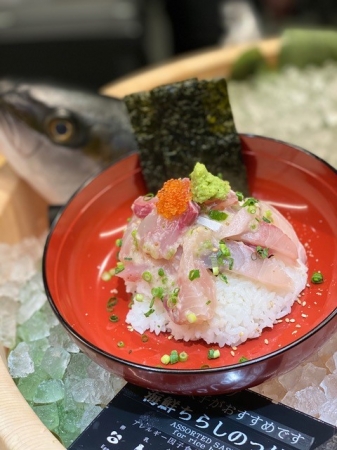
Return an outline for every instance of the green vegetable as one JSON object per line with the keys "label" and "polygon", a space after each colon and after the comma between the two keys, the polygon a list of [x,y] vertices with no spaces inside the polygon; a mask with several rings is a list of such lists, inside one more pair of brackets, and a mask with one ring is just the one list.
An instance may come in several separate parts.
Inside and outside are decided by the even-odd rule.
{"label": "green vegetable", "polygon": [[109,318],[110,321],[116,323],[114,322],[118,322],[119,319],[117,315],[111,315]]}
{"label": "green vegetable", "polygon": [[156,287],[151,289],[151,293],[154,299],[156,298],[160,298],[158,299],[162,300],[164,293],[164,289],[161,287]]}
{"label": "green vegetable", "polygon": [[248,361],[249,359],[244,356],[242,356],[241,358],[240,356],[239,363],[242,363]]}
{"label": "green vegetable", "polygon": [[118,303],[118,301],[117,297],[112,297],[107,301],[107,305],[106,307],[108,311],[112,311],[114,306]]}
{"label": "green vegetable", "polygon": [[209,349],[208,352],[208,356],[207,354],[208,359],[215,359],[220,357],[220,350],[218,349]]}
{"label": "green vegetable", "polygon": [[256,249],[257,255],[262,259],[268,258],[269,256],[269,249],[265,247],[257,246]]}
{"label": "green vegetable", "polygon": [[324,278],[321,272],[314,272],[311,277],[311,282],[315,284],[319,284],[323,282],[324,280]]}
{"label": "green vegetable", "polygon": [[152,278],[152,274],[148,271],[144,271],[146,272],[143,272],[142,276],[143,280],[147,282],[151,282]]}
{"label": "green vegetable", "polygon": [[228,280],[226,276],[223,274],[219,274],[219,278],[223,281],[228,284]]}
{"label": "green vegetable", "polygon": [[211,210],[210,212],[209,210],[208,216],[213,220],[220,221],[224,221],[228,216],[228,214],[224,212],[217,210]]}
{"label": "green vegetable", "polygon": [[153,313],[154,313],[155,310],[152,308],[151,308],[145,313],[143,314],[147,317],[148,317]]}
{"label": "green vegetable", "polygon": [[165,275],[164,269],[163,268],[159,268],[158,271],[158,275],[161,277]]}
{"label": "green vegetable", "polygon": [[195,279],[200,278],[200,273],[199,269],[194,269],[189,272],[189,280],[193,281]]}
{"label": "green vegetable", "polygon": [[225,181],[216,176],[213,175],[209,172],[204,164],[198,162],[194,167],[193,171],[190,175],[191,181],[191,187],[192,197],[195,202],[199,203],[203,203],[208,200],[213,199],[224,199],[228,194],[230,190],[230,185],[228,181]]}
{"label": "green vegetable", "polygon": [[164,364],[166,365],[170,363],[170,356],[166,354],[165,354],[161,357],[161,361],[163,365]]}
{"label": "green vegetable", "polygon": [[117,247],[121,247],[122,245],[122,239],[120,238],[116,240],[116,245]]}
{"label": "green vegetable", "polygon": [[119,341],[117,344],[118,347],[121,348],[125,346],[124,342],[123,341]]}
{"label": "green vegetable", "polygon": [[184,352],[180,352],[179,355],[179,361],[183,362],[187,360],[188,359],[188,355],[187,353],[183,351]]}

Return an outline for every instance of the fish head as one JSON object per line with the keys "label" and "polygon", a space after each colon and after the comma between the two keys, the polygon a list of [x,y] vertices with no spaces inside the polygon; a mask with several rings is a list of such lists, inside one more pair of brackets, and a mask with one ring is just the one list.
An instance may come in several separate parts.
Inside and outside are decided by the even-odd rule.
{"label": "fish head", "polygon": [[0,80],[0,150],[14,170],[51,204],[64,204],[85,181],[101,171],[105,167],[132,153],[137,151],[137,146],[126,108],[121,100],[82,89],[48,83],[24,82],[8,79]]}

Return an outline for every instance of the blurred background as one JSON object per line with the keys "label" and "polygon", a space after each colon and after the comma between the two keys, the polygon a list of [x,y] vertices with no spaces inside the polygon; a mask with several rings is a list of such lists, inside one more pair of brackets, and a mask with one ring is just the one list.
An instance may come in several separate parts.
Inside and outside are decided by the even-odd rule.
{"label": "blurred background", "polygon": [[337,23],[337,0],[237,0],[0,0],[0,76],[14,76],[48,78],[74,83],[95,89],[117,78],[149,65],[166,60],[176,55],[216,45],[226,45],[279,35],[285,27],[294,26],[335,28]]}

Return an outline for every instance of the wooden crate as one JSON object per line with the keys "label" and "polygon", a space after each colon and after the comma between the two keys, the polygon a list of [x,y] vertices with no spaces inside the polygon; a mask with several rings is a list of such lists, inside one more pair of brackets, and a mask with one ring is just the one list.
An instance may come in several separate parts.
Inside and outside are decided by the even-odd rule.
{"label": "wooden crate", "polygon": [[[168,62],[131,75],[103,87],[102,92],[108,95],[119,97],[135,92],[151,89],[159,85],[174,82],[193,77],[204,78],[227,76],[233,63],[242,52],[253,46],[258,46],[268,62],[272,65],[276,62],[280,46],[279,38],[252,43],[220,48],[215,48],[181,57]],[[6,351],[0,346],[0,450],[56,450],[64,448],[55,437],[40,421],[21,395],[9,374],[6,365]],[[0,242],[15,243],[26,237],[34,235],[38,236],[47,229],[47,203],[27,185],[24,181],[19,178],[0,154]]]}

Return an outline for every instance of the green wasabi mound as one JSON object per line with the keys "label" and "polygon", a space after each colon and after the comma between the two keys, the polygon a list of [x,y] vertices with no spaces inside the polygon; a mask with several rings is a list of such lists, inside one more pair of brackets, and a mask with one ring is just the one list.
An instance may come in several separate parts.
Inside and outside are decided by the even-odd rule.
{"label": "green wasabi mound", "polygon": [[231,188],[229,182],[222,179],[214,175],[209,172],[204,164],[198,162],[196,163],[192,172],[190,175],[191,183],[191,189],[193,201],[200,204],[206,201],[211,199],[218,200],[224,199],[228,194]]}

